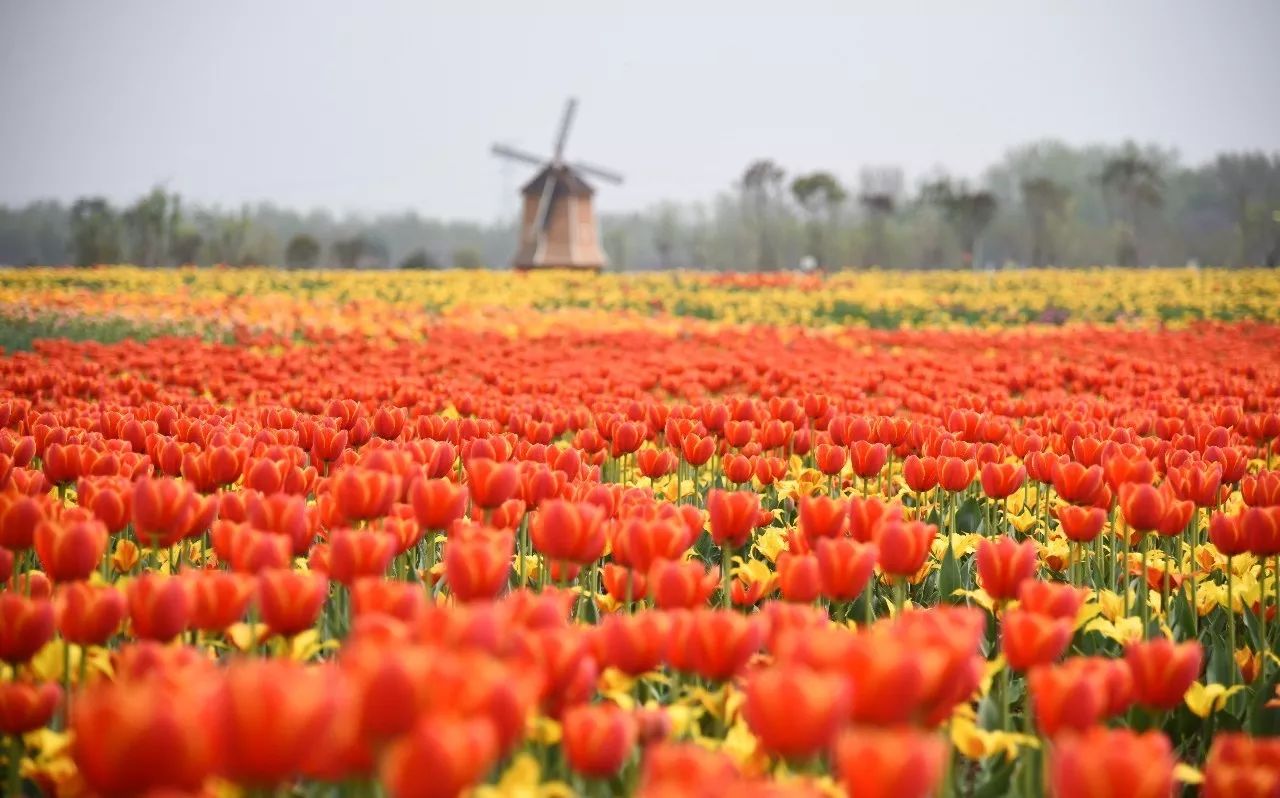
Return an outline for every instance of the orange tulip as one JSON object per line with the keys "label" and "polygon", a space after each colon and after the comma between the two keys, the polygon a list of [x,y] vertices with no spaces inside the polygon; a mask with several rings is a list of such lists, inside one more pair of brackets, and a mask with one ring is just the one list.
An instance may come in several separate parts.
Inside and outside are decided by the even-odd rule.
{"label": "orange tulip", "polygon": [[50,723],[62,697],[62,690],[55,682],[36,684],[26,680],[0,681],[0,734],[11,735],[22,735],[44,727]]}
{"label": "orange tulip", "polygon": [[1209,540],[1223,555],[1232,556],[1247,553],[1250,548],[1250,540],[1243,523],[1243,515],[1230,515],[1222,513],[1215,513],[1211,518],[1208,534]]}
{"label": "orange tulip", "polygon": [[708,572],[700,560],[675,561],[671,560],[658,560],[653,563],[645,579],[649,596],[660,609],[690,609],[705,605],[719,584],[716,573]]}
{"label": "orange tulip", "polygon": [[1280,793],[1280,737],[1252,737],[1242,733],[1219,732],[1213,739],[1204,768],[1203,798],[1273,798]]}
{"label": "orange tulip", "polygon": [[[708,680],[721,681],[733,677],[760,648],[763,642],[764,630],[757,619],[732,611],[699,609],[690,616],[687,637],[683,642],[684,651],[694,671]],[[681,641],[673,634],[667,651],[670,658],[672,647],[681,645]]]}
{"label": "orange tulip", "polygon": [[630,713],[611,703],[581,705],[571,708],[565,713],[562,726],[562,744],[566,760],[574,771],[591,778],[607,778],[616,774],[635,748],[638,730],[635,719]]}
{"label": "orange tulip", "polygon": [[798,665],[779,665],[755,671],[746,681],[743,717],[766,751],[771,754],[794,760],[809,759],[829,749],[847,716],[852,687],[848,679],[843,676],[819,672]]}
{"label": "orange tulip", "polygon": [[799,528],[811,542],[821,538],[839,538],[845,533],[848,523],[849,503],[843,500],[820,495],[800,498],[798,512]]}
{"label": "orange tulip", "polygon": [[905,578],[913,576],[922,568],[929,555],[932,543],[937,533],[937,527],[920,521],[897,521],[880,525],[874,539],[879,551],[881,569],[888,574]]}
{"label": "orange tulip", "polygon": [[0,546],[15,552],[22,552],[32,546],[35,529],[46,514],[46,503],[43,499],[24,495],[11,488],[0,492]]}
{"label": "orange tulip", "polygon": [[962,491],[969,487],[977,475],[978,468],[976,462],[965,458],[944,456],[937,459],[938,484],[945,490],[952,493]]}
{"label": "orange tulip", "polygon": [[514,537],[509,531],[479,527],[469,532],[451,536],[444,548],[445,575],[452,595],[462,602],[494,598],[506,587],[511,571],[514,548]]}
{"label": "orange tulip", "polygon": [[117,631],[125,616],[127,609],[124,596],[116,589],[110,585],[97,586],[84,582],[73,582],[59,587],[55,596],[56,622],[58,631],[67,641],[81,646],[102,645]]}
{"label": "orange tulip", "polygon": [[97,682],[78,692],[72,705],[70,727],[72,734],[71,753],[81,776],[92,791],[105,796],[138,795],[169,790],[193,792],[199,790],[216,765],[221,741],[213,721],[213,692],[207,684],[156,680]]}
{"label": "orange tulip", "polygon": [[886,502],[876,498],[865,498],[853,497],[847,500],[849,514],[848,525],[848,532],[855,540],[866,543],[873,541],[881,525],[902,520],[902,504],[895,502]]}
{"label": "orange tulip", "polygon": [[814,551],[819,567],[819,577],[822,595],[834,602],[845,602],[854,600],[861,594],[872,575],[878,556],[878,548],[873,544],[860,543],[847,538],[819,539],[814,546]]}
{"label": "orange tulip", "polygon": [[881,729],[855,728],[843,734],[837,741],[834,754],[834,764],[841,784],[849,795],[861,798],[926,798],[935,794],[940,783],[946,747],[943,740],[937,735],[906,728]]}
{"label": "orange tulip", "polygon": [[1021,585],[1018,596],[1022,610],[1072,622],[1076,619],[1084,602],[1086,591],[1069,585],[1038,580],[1026,580]]}
{"label": "orange tulip", "polygon": [[108,539],[107,526],[83,510],[76,509],[64,512],[61,518],[50,518],[43,521],[37,526],[34,535],[35,550],[46,573],[54,582],[80,581],[88,578],[97,568],[106,550]]}
{"label": "orange tulip", "polygon": [[910,489],[917,493],[923,493],[933,489],[938,483],[938,461],[932,457],[920,457],[914,454],[908,456],[903,462],[902,469],[903,477]]}
{"label": "orange tulip", "polygon": [[1049,664],[1061,657],[1070,643],[1073,630],[1073,621],[1055,618],[1020,607],[1005,612],[1001,620],[1002,649],[1009,667],[1015,671],[1025,671],[1034,666]]}
{"label": "orange tulip", "polygon": [[15,665],[24,663],[30,659],[54,636],[54,607],[47,599],[23,596],[17,592],[0,592],[0,661]]}
{"label": "orange tulip", "polygon": [[[498,757],[497,737],[492,724],[485,719],[451,717],[423,718],[410,734],[402,738],[393,745],[383,760],[380,772],[382,782],[392,798],[456,798],[483,779]],[[431,762],[431,768],[422,768],[423,762]]]}
{"label": "orange tulip", "polygon": [[218,773],[228,780],[251,787],[270,787],[289,780],[300,771],[317,740],[327,735],[335,710],[333,676],[324,666],[302,666],[286,660],[254,659],[233,663],[221,673],[214,703],[214,724],[223,742]]}
{"label": "orange tulip", "polygon": [[1025,467],[1021,465],[1002,463],[985,463],[981,469],[981,482],[984,494],[993,499],[1004,499],[1021,488],[1026,479],[1027,473]]}
{"label": "orange tulip", "polygon": [[324,573],[294,571],[286,569],[270,569],[258,574],[258,603],[263,623],[274,633],[286,637],[291,637],[313,627],[328,596],[329,580]]}
{"label": "orange tulip", "polygon": [[1135,530],[1143,532],[1150,532],[1157,529],[1168,510],[1168,495],[1150,484],[1127,482],[1119,486],[1119,504],[1126,523]]}
{"label": "orange tulip", "polygon": [[617,668],[626,674],[635,676],[657,669],[661,664],[671,623],[666,613],[649,611],[634,615],[614,614],[605,617],[595,631],[593,638],[598,661],[603,666]]}
{"label": "orange tulip", "polygon": [[1102,508],[1067,504],[1058,506],[1055,510],[1063,533],[1069,540],[1080,543],[1092,542],[1102,530],[1107,520],[1107,514]]}
{"label": "orange tulip", "polygon": [[572,562],[581,565],[590,564],[603,554],[606,543],[605,533],[603,525],[604,513],[599,507],[588,503],[576,503],[557,499],[545,501],[539,508],[529,528],[530,539],[537,550],[550,559]]}
{"label": "orange tulip", "polygon": [[758,494],[751,492],[731,492],[714,489],[707,494],[706,507],[710,517],[710,529],[713,540],[720,546],[738,549],[745,545],[750,538],[752,532],[760,520],[760,507]]}
{"label": "orange tulip", "polygon": [[1057,798],[1169,798],[1174,788],[1173,772],[1175,761],[1168,738],[1156,731],[1139,734],[1127,729],[1094,728],[1080,735],[1062,735],[1056,740],[1049,757],[1048,772],[1051,794]]}
{"label": "orange tulip", "polygon": [[1186,692],[1199,675],[1203,659],[1203,651],[1199,642],[1194,640],[1178,644],[1164,638],[1155,638],[1148,641],[1132,644],[1126,648],[1125,658],[1132,674],[1135,703],[1154,709],[1173,710],[1181,704]]}
{"label": "orange tulip", "polygon": [[206,631],[223,631],[242,619],[253,596],[256,585],[253,579],[245,574],[221,571],[190,571],[185,576],[191,596],[191,628]]}
{"label": "orange tulip", "polygon": [[1024,582],[1034,578],[1038,560],[1038,548],[1034,541],[1028,540],[1019,543],[1006,536],[1000,536],[994,539],[985,538],[978,542],[976,557],[978,579],[984,591],[999,602],[1015,598]]}
{"label": "orange tulip", "polygon": [[131,516],[132,484],[126,477],[83,477],[77,484],[76,492],[78,505],[89,510],[106,525],[107,531],[111,534],[118,533],[128,525]]}
{"label": "orange tulip", "polygon": [[1104,473],[1099,465],[1086,466],[1077,462],[1057,462],[1052,468],[1052,483],[1055,490],[1065,501],[1075,504],[1093,504],[1105,486]]}
{"label": "orange tulip", "polygon": [[358,579],[368,576],[382,576],[395,556],[398,543],[394,536],[379,530],[363,530],[340,529],[330,533],[329,574],[331,579],[349,587]]}
{"label": "orange tulip", "polygon": [[484,458],[471,458],[466,461],[464,466],[468,479],[467,483],[472,502],[481,509],[494,509],[514,496],[519,486],[518,473],[515,464]]}
{"label": "orange tulip", "polygon": [[1073,657],[1058,665],[1037,666],[1028,674],[1028,689],[1037,726],[1045,737],[1055,737],[1062,732],[1084,732],[1104,719],[1126,709],[1132,697],[1132,679],[1127,665],[1122,661],[1096,657]]}
{"label": "orange tulip", "polygon": [[1240,523],[1248,543],[1248,550],[1257,557],[1268,557],[1280,555],[1280,506],[1271,506],[1267,507],[1251,507],[1243,512]]}

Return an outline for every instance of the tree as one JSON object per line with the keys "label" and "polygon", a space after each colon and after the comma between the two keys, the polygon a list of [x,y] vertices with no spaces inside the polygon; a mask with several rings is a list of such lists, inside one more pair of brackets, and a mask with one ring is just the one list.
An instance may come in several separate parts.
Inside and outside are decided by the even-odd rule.
{"label": "tree", "polygon": [[781,267],[781,261],[775,227],[775,210],[780,204],[780,193],[785,171],[770,159],[759,159],[748,165],[741,180],[741,187],[744,203],[750,222],[755,225],[758,238],[758,248],[756,254],[756,267],[758,271],[774,271]]}
{"label": "tree", "polygon": [[75,265],[84,267],[101,264],[117,263],[121,261],[121,230],[119,218],[110,204],[104,197],[77,199],[71,210],[70,220],[72,244]]}
{"label": "tree", "polygon": [[972,190],[962,182],[954,187],[949,179],[942,178],[922,186],[922,198],[939,209],[944,219],[955,233],[961,244],[963,265],[976,266],[975,254],[982,234],[994,218],[997,207],[997,201],[991,192],[983,190]]}
{"label": "tree", "polygon": [[418,248],[405,257],[399,264],[399,269],[410,270],[434,270],[440,268],[440,264],[433,255],[424,248]]}
{"label": "tree", "polygon": [[133,261],[138,265],[150,267],[167,265],[174,233],[181,221],[180,198],[175,194],[171,195],[162,188],[157,186],[130,206],[123,215],[124,228],[129,238]]}
{"label": "tree", "polygon": [[1064,215],[1070,195],[1069,190],[1047,177],[1036,177],[1022,181],[1021,188],[1023,203],[1029,218],[1032,243],[1030,261],[1033,266],[1054,265],[1058,259],[1053,233]]}
{"label": "tree", "polygon": [[293,236],[287,244],[284,255],[286,266],[291,269],[310,269],[316,267],[321,251],[321,247],[317,240],[309,234],[302,233]]}
{"label": "tree", "polygon": [[462,247],[454,251],[452,257],[453,267],[459,269],[480,269],[484,267],[484,263],[483,258],[479,251],[472,247]]}
{"label": "tree", "polygon": [[1119,228],[1116,263],[1121,266],[1135,266],[1139,261],[1139,231],[1141,218],[1146,211],[1159,209],[1163,205],[1165,182],[1156,163],[1142,154],[1131,141],[1119,153],[1106,161],[1098,180],[1111,199],[1110,206],[1113,219]]}
{"label": "tree", "polygon": [[210,256],[214,263],[234,266],[243,265],[246,258],[248,238],[253,224],[246,204],[235,214],[226,214],[207,211],[201,215]]}
{"label": "tree", "polygon": [[331,246],[334,260],[343,268],[347,269],[368,268],[378,268],[385,266],[388,255],[386,246],[362,233],[335,241]]}
{"label": "tree", "polygon": [[174,264],[179,265],[188,265],[196,263],[201,249],[204,243],[203,235],[191,228],[182,228],[175,233],[169,247],[170,255]]}
{"label": "tree", "polygon": [[901,169],[894,167],[877,167],[863,169],[860,175],[860,193],[858,199],[866,217],[867,239],[868,243],[866,260],[868,265],[886,265],[888,258],[887,226],[897,207],[898,199],[902,192],[903,178]]}
{"label": "tree", "polygon": [[672,255],[680,236],[681,224],[679,207],[675,203],[665,202],[656,209],[653,225],[653,243],[658,255],[658,267],[665,269],[672,267]]}
{"label": "tree", "polygon": [[833,258],[827,250],[824,232],[824,226],[834,226],[839,209],[847,197],[847,192],[830,172],[816,171],[809,174],[796,177],[791,184],[791,191],[797,203],[808,217],[807,221],[809,254],[823,267],[833,265]]}
{"label": "tree", "polygon": [[[1211,168],[1212,177],[1217,184],[1234,221],[1238,238],[1238,252],[1236,259],[1238,263],[1257,262],[1265,243],[1265,233],[1272,224],[1268,195],[1280,182],[1280,159],[1272,159],[1262,152],[1223,153],[1216,158]],[[1276,191],[1274,199],[1280,204],[1280,191]]]}

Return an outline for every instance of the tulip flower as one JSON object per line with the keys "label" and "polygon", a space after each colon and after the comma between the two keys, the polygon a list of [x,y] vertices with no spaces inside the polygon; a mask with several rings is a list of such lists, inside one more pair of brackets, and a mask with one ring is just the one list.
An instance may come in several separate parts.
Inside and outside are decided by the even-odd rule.
{"label": "tulip flower", "polygon": [[1051,794],[1057,798],[1166,798],[1173,793],[1175,760],[1170,743],[1164,735],[1155,731],[1139,734],[1127,729],[1114,730],[1096,727],[1080,735],[1062,735],[1056,741],[1049,755],[1048,774]]}

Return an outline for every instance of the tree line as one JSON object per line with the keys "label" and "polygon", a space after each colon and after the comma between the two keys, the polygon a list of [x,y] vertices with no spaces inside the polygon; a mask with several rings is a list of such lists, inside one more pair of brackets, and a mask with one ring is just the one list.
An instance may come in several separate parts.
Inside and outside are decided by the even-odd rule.
{"label": "tree line", "polygon": [[[962,266],[1144,264],[1277,265],[1280,261],[1280,153],[1226,152],[1203,164],[1182,166],[1175,152],[1155,146],[1074,146],[1049,140],[1014,148],[976,179],[963,179],[938,169],[909,185],[901,168],[866,167],[846,183],[831,169],[792,174],[771,158],[751,161],[734,184],[707,202],[665,202],[641,212],[601,215],[602,240],[614,268],[694,268],[772,271],[808,262],[828,268],[926,268]],[[87,264],[127,262],[154,267],[184,264],[281,265],[292,268],[469,268],[507,265],[516,247],[515,223],[444,222],[409,213],[338,218],[324,211],[301,213],[264,203],[231,210],[185,206],[179,194],[157,187],[123,208],[100,197],[83,197],[68,206],[54,200],[0,208],[0,264]]]}

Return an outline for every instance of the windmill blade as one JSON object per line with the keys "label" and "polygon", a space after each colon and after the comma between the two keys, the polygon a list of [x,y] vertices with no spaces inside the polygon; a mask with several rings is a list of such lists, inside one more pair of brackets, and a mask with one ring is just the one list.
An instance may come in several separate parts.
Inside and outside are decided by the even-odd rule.
{"label": "windmill blade", "polygon": [[546,160],[535,155],[501,144],[494,144],[491,148],[491,152],[496,155],[503,157],[537,166],[543,165]]}
{"label": "windmill blade", "polygon": [[559,133],[556,142],[554,153],[554,159],[557,163],[562,162],[564,150],[572,121],[576,111],[577,101],[575,98],[571,98],[567,101]]}
{"label": "windmill blade", "polygon": [[549,173],[541,194],[533,227],[536,237],[535,258],[540,256],[545,245],[547,226],[549,222],[549,213],[557,178],[556,172],[554,170]]}
{"label": "windmill blade", "polygon": [[575,170],[592,176],[610,183],[619,184],[623,183],[623,175],[603,168],[580,162],[574,162],[571,166]]}

